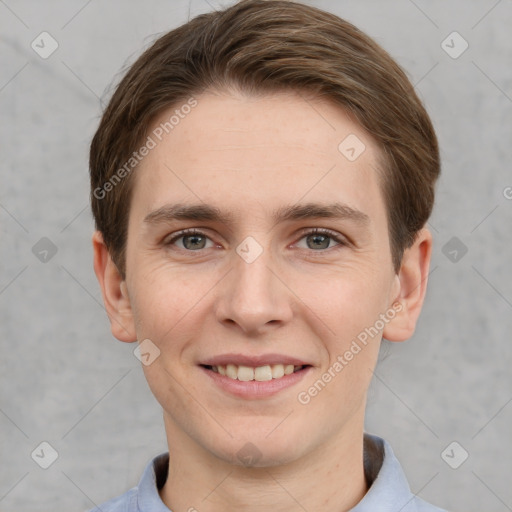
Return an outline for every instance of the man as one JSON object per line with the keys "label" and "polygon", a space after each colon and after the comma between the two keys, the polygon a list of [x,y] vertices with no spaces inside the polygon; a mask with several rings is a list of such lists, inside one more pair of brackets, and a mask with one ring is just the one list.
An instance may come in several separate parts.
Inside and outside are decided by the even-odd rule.
{"label": "man", "polygon": [[93,237],[95,267],[114,336],[125,343],[139,341],[143,368],[150,388],[163,409],[169,451],[150,461],[137,487],[101,506],[102,511],[203,512],[235,511],[440,511],[412,494],[388,442],[363,432],[366,397],[382,338],[398,342],[411,338],[424,300],[433,240],[425,225],[433,206],[435,184],[440,168],[437,140],[430,119],[402,70],[383,49],[349,23],[329,13],[299,3],[273,0],[244,0],[221,11],[201,15],[158,39],[132,66],[115,91],[92,142],[90,156],[92,205],[97,229]]}

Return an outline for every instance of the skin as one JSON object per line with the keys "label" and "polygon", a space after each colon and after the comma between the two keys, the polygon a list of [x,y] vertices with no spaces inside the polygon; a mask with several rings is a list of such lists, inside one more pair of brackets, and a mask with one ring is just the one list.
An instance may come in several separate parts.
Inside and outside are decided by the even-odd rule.
{"label": "skin", "polygon": [[[159,495],[172,512],[184,512],[194,507],[201,512],[236,511],[293,511],[301,509],[340,512],[354,507],[367,491],[362,462],[364,417],[367,393],[383,336],[390,341],[404,341],[413,334],[425,295],[432,244],[430,231],[421,229],[414,245],[406,251],[398,275],[393,271],[385,207],[376,166],[379,149],[371,137],[340,108],[323,100],[306,99],[292,92],[252,98],[233,91],[209,91],[197,97],[198,105],[145,157],[134,175],[135,185],[129,218],[125,280],[120,276],[98,232],[93,235],[94,264],[114,336],[123,342],[150,339],[161,352],[152,364],[143,367],[150,388],[162,407],[170,454],[169,476]],[[314,366],[297,385],[268,398],[248,400],[230,395],[215,386],[198,364],[207,358],[226,353],[257,354],[279,353],[297,357]],[[350,346],[355,337],[398,302],[403,309],[306,405],[299,403],[296,395],[312,386]],[[269,215],[275,208],[306,202],[329,203],[339,201],[365,213],[370,219],[365,226],[349,219],[313,218],[274,223]],[[208,203],[233,213],[233,224],[184,220],[147,223],[145,217],[167,203]],[[367,148],[353,163],[337,149],[348,134],[355,134]],[[264,251],[249,264],[235,250],[248,235],[254,238]],[[305,228],[327,228],[348,241],[344,246],[331,239],[330,245],[300,232]],[[168,244],[171,235],[185,228],[196,228],[208,238],[195,250],[190,237]],[[236,454],[248,441],[258,448],[259,458],[253,468],[244,466]],[[156,126],[173,112],[175,105],[154,122]]]}

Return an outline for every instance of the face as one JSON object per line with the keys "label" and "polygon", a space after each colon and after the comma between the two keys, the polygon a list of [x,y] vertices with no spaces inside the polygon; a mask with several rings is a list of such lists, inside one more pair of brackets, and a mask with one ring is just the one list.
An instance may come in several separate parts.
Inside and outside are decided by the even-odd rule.
{"label": "face", "polygon": [[[335,105],[289,93],[257,98],[212,91],[196,97],[198,103],[145,157],[133,177],[135,181],[128,226],[125,293],[129,300],[129,317],[138,341],[149,339],[156,359],[143,367],[152,392],[163,407],[168,436],[225,461],[240,464],[245,450],[255,450],[257,465],[282,464],[305,457],[334,439],[362,430],[366,395],[376,361],[383,329],[390,329],[395,315],[390,310],[399,293],[399,280],[392,267],[386,211],[377,172],[378,147],[365,131]],[[154,128],[172,116],[175,106],[155,122]]]}

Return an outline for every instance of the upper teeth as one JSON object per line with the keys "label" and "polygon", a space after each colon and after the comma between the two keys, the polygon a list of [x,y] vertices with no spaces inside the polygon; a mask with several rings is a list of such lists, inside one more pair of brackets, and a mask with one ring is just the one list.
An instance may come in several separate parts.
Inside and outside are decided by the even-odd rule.
{"label": "upper teeth", "polygon": [[292,373],[296,370],[302,368],[302,366],[295,366],[291,364],[287,365],[280,364],[270,365],[266,365],[254,368],[246,366],[238,366],[233,364],[229,364],[225,366],[222,365],[212,366],[212,370],[230,378],[235,380],[246,381],[256,380],[257,381],[266,381],[283,377]]}

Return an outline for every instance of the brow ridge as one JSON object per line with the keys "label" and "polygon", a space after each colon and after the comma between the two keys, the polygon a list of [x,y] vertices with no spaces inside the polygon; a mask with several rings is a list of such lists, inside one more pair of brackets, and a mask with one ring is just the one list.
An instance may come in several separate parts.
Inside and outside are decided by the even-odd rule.
{"label": "brow ridge", "polygon": [[[311,203],[289,205],[281,207],[273,211],[271,217],[274,223],[319,218],[329,218],[350,220],[362,225],[370,224],[370,217],[365,213],[346,204],[338,202],[326,204],[309,202]],[[149,223],[158,223],[179,220],[208,221],[222,223],[228,225],[234,224],[236,216],[233,212],[223,211],[213,205],[207,204],[191,204],[178,203],[174,204],[167,204],[151,212],[145,217],[144,222]]]}

